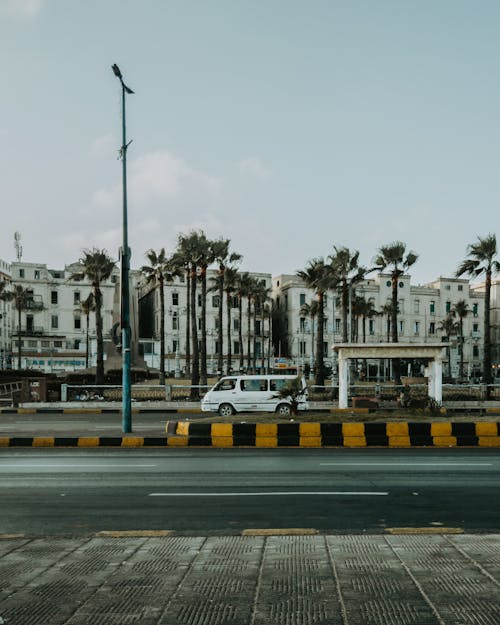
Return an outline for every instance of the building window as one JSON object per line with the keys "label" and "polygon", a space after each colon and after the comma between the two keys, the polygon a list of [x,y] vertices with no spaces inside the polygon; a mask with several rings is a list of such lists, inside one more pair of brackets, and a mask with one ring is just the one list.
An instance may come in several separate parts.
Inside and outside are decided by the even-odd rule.
{"label": "building window", "polygon": [[414,299],[414,313],[417,314],[419,313],[420,302],[417,298],[415,301]]}
{"label": "building window", "polygon": [[74,329],[81,329],[81,319],[79,316],[75,316],[77,317],[74,317]]}
{"label": "building window", "polygon": [[19,269],[19,276],[20,278],[24,278],[25,274],[25,273],[24,269],[20,268],[22,269]]}
{"label": "building window", "polygon": [[63,344],[62,341],[58,340],[59,341],[54,341],[54,348],[62,348]]}
{"label": "building window", "polygon": [[237,319],[233,319],[233,330],[235,331],[239,331],[240,327],[240,323],[238,317]]}
{"label": "building window", "polygon": [[260,335],[261,333],[261,321],[259,320],[255,320],[255,333],[256,335]]}
{"label": "building window", "polygon": [[478,334],[479,332],[479,325],[478,323],[474,323],[473,326],[473,334]]}
{"label": "building window", "polygon": [[450,290],[451,288],[452,287],[448,284],[445,285],[445,290]]}
{"label": "building window", "polygon": [[75,339],[73,347],[75,350],[79,350],[80,346],[80,341],[79,339]]}
{"label": "building window", "polygon": [[457,290],[459,291],[463,291],[463,285],[458,285]]}
{"label": "building window", "polygon": [[329,342],[323,342],[323,355],[324,357],[328,357],[329,356],[328,343]]}
{"label": "building window", "polygon": [[36,349],[37,347],[37,341],[35,340],[27,340],[28,348]]}
{"label": "building window", "polygon": [[179,294],[175,292],[173,293],[172,294],[172,305],[177,306],[179,305]]}
{"label": "building window", "polygon": [[58,316],[56,315],[52,315],[51,318],[51,328],[54,329],[58,329],[59,326],[58,321]]}
{"label": "building window", "polygon": [[300,293],[299,297],[300,305],[301,306],[305,305],[306,301],[306,297],[305,293]]}
{"label": "building window", "polygon": [[74,303],[75,305],[79,304],[81,300],[81,296],[79,291],[75,291],[74,294]]}
{"label": "building window", "polygon": [[451,303],[452,302],[448,301],[447,300],[445,309],[446,313],[450,313],[451,311]]}
{"label": "building window", "polygon": [[429,333],[430,335],[434,335],[435,333],[435,322],[430,322],[429,327]]}
{"label": "building window", "polygon": [[335,333],[340,333],[341,326],[341,322],[340,318],[336,318],[335,321]]}
{"label": "building window", "polygon": [[433,315],[435,314],[435,301],[430,301],[430,314]]}
{"label": "building window", "polygon": [[34,278],[35,280],[39,280],[40,278],[40,271],[38,270],[34,270]]}
{"label": "building window", "polygon": [[173,353],[176,353],[178,349],[178,342],[177,340],[173,340],[172,345],[172,349]]}
{"label": "building window", "polygon": [[200,308],[202,305],[202,296],[199,292],[197,295],[197,303]]}
{"label": "building window", "polygon": [[369,322],[369,333],[370,335],[374,335],[375,333],[375,323],[373,319],[370,319]]}
{"label": "building window", "polygon": [[51,304],[56,305],[58,304],[58,292],[56,291],[51,291]]}
{"label": "building window", "polygon": [[478,305],[479,304],[475,303],[473,305],[473,316],[476,317],[478,316]]}
{"label": "building window", "polygon": [[289,295],[285,294],[284,299],[284,306],[285,310],[288,310],[288,296]]}
{"label": "building window", "polygon": [[305,321],[306,321],[304,317],[300,317],[299,322],[299,329],[301,333],[304,333],[305,331]]}
{"label": "building window", "polygon": [[46,340],[42,340],[41,343],[42,348],[49,348],[50,346],[50,342]]}
{"label": "building window", "polygon": [[420,333],[420,323],[419,321],[415,321],[414,326],[414,335],[419,335]]}
{"label": "building window", "polygon": [[404,320],[400,320],[399,323],[399,332],[400,334],[404,334]]}
{"label": "building window", "polygon": [[473,356],[474,358],[478,358],[479,356],[479,349],[478,345],[473,345]]}
{"label": "building window", "polygon": [[301,341],[300,340],[299,345],[300,356],[306,356],[306,343],[305,341]]}
{"label": "building window", "polygon": [[239,355],[240,353],[240,345],[239,341],[233,341],[233,354],[235,355]]}
{"label": "building window", "polygon": [[172,316],[172,328],[173,330],[177,330],[179,329],[178,318],[177,312],[174,312]]}
{"label": "building window", "polygon": [[219,302],[220,300],[219,295],[214,295],[212,298],[212,307],[214,308],[218,308],[219,306]]}

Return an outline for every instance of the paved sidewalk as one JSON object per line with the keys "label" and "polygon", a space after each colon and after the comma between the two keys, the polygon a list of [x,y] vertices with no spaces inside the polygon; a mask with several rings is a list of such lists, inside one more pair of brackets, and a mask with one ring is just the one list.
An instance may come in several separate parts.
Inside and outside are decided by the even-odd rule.
{"label": "paved sidewalk", "polygon": [[135,536],[72,538],[3,538],[0,542],[0,616],[7,625],[321,625],[497,625],[500,612],[500,535],[325,535],[250,535],[225,537],[151,536],[140,534]]}

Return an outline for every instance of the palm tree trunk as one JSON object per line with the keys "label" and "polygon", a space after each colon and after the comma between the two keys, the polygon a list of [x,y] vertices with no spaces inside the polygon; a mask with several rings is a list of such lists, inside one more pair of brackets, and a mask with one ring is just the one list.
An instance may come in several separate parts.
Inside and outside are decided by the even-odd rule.
{"label": "palm tree trunk", "polygon": [[97,349],[96,378],[96,385],[102,385],[104,381],[103,335],[102,303],[102,294],[98,284],[94,288],[95,309],[96,327]]}
{"label": "palm tree trunk", "polygon": [[218,283],[219,291],[218,314],[218,338],[219,348],[217,366],[218,370],[222,375],[223,367],[223,305],[224,283],[224,271],[225,267],[221,264],[219,267],[219,285]]}
{"label": "palm tree trunk", "polygon": [[249,295],[247,298],[247,365],[248,371],[250,371],[251,365],[251,298]]}
{"label": "palm tree trunk", "polygon": [[87,370],[89,366],[89,312],[87,312],[86,315],[86,351],[85,366]]}
{"label": "palm tree trunk", "polygon": [[[392,285],[392,305],[391,307],[392,339],[393,344],[398,342],[398,329],[397,325],[398,307],[398,275],[393,275],[391,279]],[[400,362],[398,358],[393,359],[393,377],[396,384],[401,384],[400,373]]]}
{"label": "palm tree trunk", "polygon": [[460,381],[463,381],[463,376],[464,354],[464,349],[463,326],[463,320],[464,319],[460,318],[459,326],[460,330],[460,356],[459,373],[459,377]]}
{"label": "palm tree trunk", "polygon": [[264,320],[264,305],[262,305],[261,312],[261,373],[264,373],[265,365],[265,353],[264,347],[265,343]]}
{"label": "palm tree trunk", "polygon": [[160,366],[159,385],[165,385],[165,313],[164,290],[164,281],[162,276],[159,280],[160,302]]}
{"label": "palm tree trunk", "polygon": [[18,370],[22,369],[21,368],[21,308],[19,305],[18,310]]}
{"label": "palm tree trunk", "polygon": [[342,342],[347,344],[348,340],[348,323],[347,325],[348,317],[349,289],[346,282],[344,282],[342,286],[342,291],[341,295],[342,303]]}
{"label": "palm tree trunk", "polygon": [[186,294],[187,298],[186,315],[186,328],[185,332],[186,336],[185,361],[186,376],[189,377],[191,373],[191,356],[190,333],[191,307],[191,280],[189,268],[186,268]]}
{"label": "palm tree trunk", "polygon": [[190,295],[191,303],[191,328],[192,350],[191,375],[191,397],[197,400],[199,396],[199,390],[198,388],[200,380],[199,375],[199,356],[198,337],[197,326],[196,303],[196,266],[193,264],[191,268],[191,291]]}
{"label": "palm tree trunk", "polygon": [[324,328],[324,293],[321,291],[318,292],[318,325],[316,349],[316,366],[315,379],[316,385],[322,386],[324,383],[324,361],[323,350]]}
{"label": "palm tree trunk", "polygon": [[486,390],[486,399],[490,399],[490,390],[489,386],[492,378],[491,373],[491,343],[490,320],[491,283],[491,276],[492,278],[491,270],[486,271],[484,310],[484,344],[483,367],[483,382],[487,385]]}
{"label": "palm tree trunk", "polygon": [[207,385],[207,353],[206,320],[206,304],[207,294],[206,271],[206,266],[201,268],[201,295],[202,299],[201,318],[201,340],[200,363],[200,385]]}
{"label": "palm tree trunk", "polygon": [[243,319],[242,302],[242,296],[240,291],[238,297],[238,315],[239,319],[238,338],[240,351],[239,358],[239,365],[241,372],[244,367],[244,351],[243,344],[242,323]]}
{"label": "palm tree trunk", "polygon": [[230,375],[232,370],[232,356],[231,333],[231,296],[229,290],[226,293],[226,302],[227,322],[226,326],[227,340],[227,360],[226,369],[227,375]]}

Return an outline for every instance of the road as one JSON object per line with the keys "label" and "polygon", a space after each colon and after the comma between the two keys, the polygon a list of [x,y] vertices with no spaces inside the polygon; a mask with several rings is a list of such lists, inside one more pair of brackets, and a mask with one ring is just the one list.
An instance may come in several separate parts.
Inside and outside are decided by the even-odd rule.
{"label": "road", "polygon": [[498,489],[500,481],[500,454],[495,449],[448,449],[265,449],[149,449],[71,449],[4,449],[0,450],[0,496],[2,504],[0,534],[22,533],[40,535],[86,535],[105,530],[171,530],[185,534],[239,534],[242,530],[260,528],[308,528],[326,532],[358,532],[379,533],[393,527],[442,527],[461,528],[467,532],[500,532]]}

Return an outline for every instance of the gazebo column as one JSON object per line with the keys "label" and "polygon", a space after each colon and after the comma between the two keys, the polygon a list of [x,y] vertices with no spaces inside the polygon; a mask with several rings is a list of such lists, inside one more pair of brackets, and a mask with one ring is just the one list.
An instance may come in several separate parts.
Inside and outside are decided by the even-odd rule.
{"label": "gazebo column", "polygon": [[433,358],[431,361],[430,359],[427,366],[428,388],[428,396],[435,399],[435,374],[436,376],[435,367],[435,362]]}
{"label": "gazebo column", "polygon": [[340,351],[339,356],[338,364],[339,368],[339,408],[348,408],[348,365],[349,359],[344,357]]}
{"label": "gazebo column", "polygon": [[442,402],[442,382],[443,364],[441,358],[436,358],[434,361],[434,398],[440,405]]}

